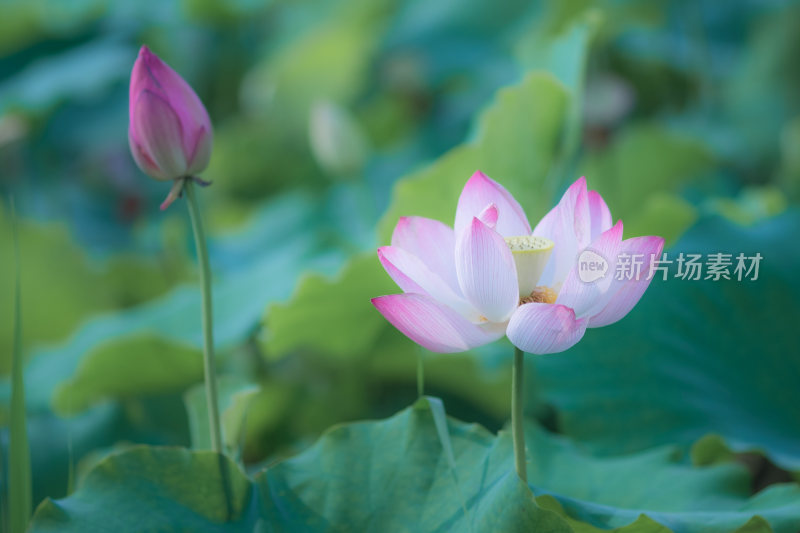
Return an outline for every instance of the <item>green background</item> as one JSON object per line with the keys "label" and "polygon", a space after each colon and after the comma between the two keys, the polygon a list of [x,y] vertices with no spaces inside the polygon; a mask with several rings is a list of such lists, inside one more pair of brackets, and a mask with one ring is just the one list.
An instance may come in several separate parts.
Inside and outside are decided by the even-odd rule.
{"label": "green background", "polygon": [[[800,526],[800,338],[797,333],[800,291],[800,2],[630,0],[525,2],[390,0],[113,2],[109,0],[9,1],[0,4],[0,481],[0,531],[9,531],[9,436],[15,276],[10,197],[16,205],[21,265],[22,347],[33,479],[34,531],[459,531],[796,532]],[[609,327],[589,330],[578,346],[561,355],[526,356],[529,487],[513,476],[508,424],[511,345],[505,340],[469,353],[442,356],[423,351],[393,329],[369,303],[369,298],[398,291],[374,256],[401,215],[422,215],[452,223],[459,191],[477,168],[507,186],[534,224],[581,174],[625,223],[625,236],[662,235],[670,260],[682,253],[762,254],[758,280],[696,281],[657,278],[630,316]],[[199,193],[209,233],[226,460],[209,452],[201,360],[200,297],[188,216],[182,200],[159,212],[169,186],[140,174],[128,152],[127,111],[130,68],[144,43],[189,81],[207,107],[216,131],[210,166],[201,176],[214,184]],[[311,140],[314,108],[332,105],[336,117],[323,132],[336,148],[322,153]],[[424,358],[426,399],[416,395],[416,358]]]}

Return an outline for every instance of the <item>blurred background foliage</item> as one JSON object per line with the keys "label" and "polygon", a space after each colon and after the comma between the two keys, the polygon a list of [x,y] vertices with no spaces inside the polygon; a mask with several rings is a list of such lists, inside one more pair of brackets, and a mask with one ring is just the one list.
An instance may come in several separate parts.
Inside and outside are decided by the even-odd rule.
{"label": "blurred background foliage", "polygon": [[[35,497],[63,497],[105,454],[138,443],[205,446],[199,303],[188,218],[180,201],[163,214],[157,208],[167,189],[139,173],[128,152],[126,84],[138,47],[145,42],[190,82],[207,106],[215,127],[215,145],[202,196],[209,229],[226,441],[240,462],[254,470],[305,449],[331,424],[392,415],[415,401],[417,348],[375,313],[368,298],[396,291],[373,254],[376,246],[387,243],[398,216],[416,214],[451,222],[460,188],[477,167],[509,187],[534,221],[544,214],[573,180],[583,174],[625,223],[626,236],[663,234],[671,251],[759,251],[765,256],[761,284],[656,282],[629,320],[590,333],[573,354],[530,359],[529,415],[551,431],[562,433],[599,457],[670,445],[712,464],[738,452],[757,451],[753,474],[785,481],[800,472],[800,347],[796,336],[799,257],[793,244],[800,235],[800,25],[800,3],[791,1],[579,0],[542,2],[457,0],[222,1],[5,0],[0,7],[0,195],[15,198],[20,217],[23,334]],[[497,431],[508,417],[509,346],[501,343],[472,353],[446,356],[424,353],[426,391],[442,398],[450,415]],[[14,311],[11,226],[5,201],[0,216],[0,324],[11,324]],[[0,424],[7,423],[12,335],[12,327],[0,327]],[[2,429],[0,447],[7,451],[8,432]],[[591,516],[562,503],[574,517]]]}

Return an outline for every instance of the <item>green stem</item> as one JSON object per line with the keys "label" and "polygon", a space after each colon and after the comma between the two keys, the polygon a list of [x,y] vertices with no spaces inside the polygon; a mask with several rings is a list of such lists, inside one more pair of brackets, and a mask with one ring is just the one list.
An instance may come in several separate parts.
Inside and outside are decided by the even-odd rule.
{"label": "green stem", "polygon": [[184,183],[200,269],[202,300],[202,322],[204,347],[203,352],[207,405],[211,435],[212,449],[216,452],[222,452],[222,443],[215,367],[213,333],[212,298],[211,275],[209,259],[204,230],[192,178],[185,178]]}
{"label": "green stem", "polygon": [[527,483],[527,474],[523,418],[524,382],[524,354],[520,349],[515,347],[512,375],[512,402],[511,411],[512,433],[516,472],[520,479]]}
{"label": "green stem", "polygon": [[417,391],[420,398],[424,396],[424,366],[423,353],[421,349],[418,349],[417,354]]}
{"label": "green stem", "polygon": [[21,278],[20,257],[16,214],[12,197],[10,204],[15,268],[16,274],[14,300],[14,333],[13,340],[10,412],[9,475],[9,493],[10,529],[11,533],[21,533],[26,530],[32,511],[32,490],[30,452],[27,430],[24,385],[22,344]]}

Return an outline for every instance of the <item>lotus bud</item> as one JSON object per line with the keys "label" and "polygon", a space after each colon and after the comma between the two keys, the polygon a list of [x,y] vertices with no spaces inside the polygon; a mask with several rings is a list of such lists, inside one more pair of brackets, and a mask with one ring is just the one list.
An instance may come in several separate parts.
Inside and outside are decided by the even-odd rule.
{"label": "lotus bud", "polygon": [[[142,46],[133,67],[130,84],[129,103],[129,144],[134,159],[142,171],[155,179],[165,181],[194,176],[205,169],[210,161],[213,133],[209,115],[197,95],[183,79],[146,46]],[[177,195],[174,186],[167,203]]]}
{"label": "lotus bud", "polygon": [[334,177],[350,178],[360,172],[367,158],[368,147],[365,137],[357,123],[346,110],[330,102],[320,101],[313,106],[310,117],[309,131],[310,143],[314,157],[323,169]]}

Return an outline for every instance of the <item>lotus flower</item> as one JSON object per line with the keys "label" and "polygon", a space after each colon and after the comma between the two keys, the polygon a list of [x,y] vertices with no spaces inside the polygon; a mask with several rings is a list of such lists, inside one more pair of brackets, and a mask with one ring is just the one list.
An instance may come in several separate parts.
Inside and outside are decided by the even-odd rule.
{"label": "lotus flower", "polygon": [[[378,256],[386,271],[404,292],[372,299],[374,305],[388,321],[413,341],[435,352],[448,353],[465,351],[494,341],[506,335],[515,346],[528,353],[545,354],[564,351],[578,342],[588,328],[609,325],[623,318],[639,301],[650,282],[649,270],[663,250],[663,238],[649,236],[622,240],[623,225],[621,220],[614,225],[607,204],[596,191],[589,191],[583,177],[570,186],[559,202],[532,230],[520,205],[504,187],[478,171],[467,182],[458,201],[454,229],[436,220],[420,217],[402,217],[395,227],[390,246],[378,248]],[[598,279],[586,282],[577,258],[584,253],[606,265]],[[641,256],[641,276],[615,276],[618,261]]]}
{"label": "lotus flower", "polygon": [[[183,79],[146,46],[142,46],[132,69],[129,93],[129,128],[128,133],[131,152],[140,169],[153,178],[166,181],[192,176],[204,170],[209,163],[213,137],[213,133],[209,115],[197,95]],[[180,184],[172,189],[180,192]]]}

